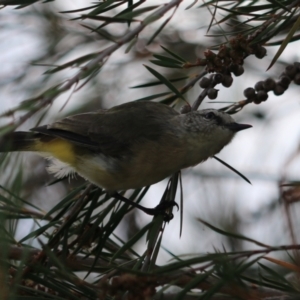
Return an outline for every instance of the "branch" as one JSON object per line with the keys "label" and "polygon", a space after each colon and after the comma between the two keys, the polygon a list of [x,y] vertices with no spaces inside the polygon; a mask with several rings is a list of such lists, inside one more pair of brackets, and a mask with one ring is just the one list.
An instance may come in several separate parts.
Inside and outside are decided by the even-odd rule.
{"label": "branch", "polygon": [[174,7],[179,6],[183,0],[173,0],[164,5],[142,21],[139,26],[125,34],[123,38],[122,38],[113,45],[108,47],[102,51],[93,59],[84,66],[76,75],[71,78],[65,83],[53,90],[50,96],[41,97],[40,102],[37,106],[21,117],[10,126],[6,133],[9,133],[13,131],[22,124],[28,119],[42,108],[52,103],[59,95],[68,90],[75,84],[98,68],[100,63],[102,62],[118,49],[125,44],[129,42],[139,34],[147,25],[160,19],[166,13]]}
{"label": "branch", "polygon": [[[124,260],[115,260],[113,265],[107,260],[101,259],[103,258],[98,258],[96,262],[94,257],[87,257],[83,255],[73,255],[66,258],[65,256],[60,260],[65,266],[69,268],[73,271],[89,271],[93,265],[93,272],[103,273],[103,268],[112,268],[116,265],[124,265],[128,266],[130,264]],[[41,254],[43,250],[40,250],[35,248],[31,248],[14,246],[10,245],[9,247],[6,245],[0,244],[0,248],[3,249],[9,248],[5,251],[7,251],[7,258],[18,261],[24,261],[24,257],[28,258],[27,259],[27,263],[34,262],[36,257],[37,257]],[[134,265],[135,261],[129,263]]]}

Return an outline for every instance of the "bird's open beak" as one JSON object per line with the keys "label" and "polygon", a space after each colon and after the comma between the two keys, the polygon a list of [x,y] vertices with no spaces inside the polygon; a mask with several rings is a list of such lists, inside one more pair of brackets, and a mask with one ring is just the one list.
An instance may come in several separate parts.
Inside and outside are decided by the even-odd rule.
{"label": "bird's open beak", "polygon": [[226,124],[226,127],[231,130],[235,132],[241,131],[242,130],[247,129],[252,127],[252,125],[245,124],[241,124],[237,123],[233,122],[235,123]]}

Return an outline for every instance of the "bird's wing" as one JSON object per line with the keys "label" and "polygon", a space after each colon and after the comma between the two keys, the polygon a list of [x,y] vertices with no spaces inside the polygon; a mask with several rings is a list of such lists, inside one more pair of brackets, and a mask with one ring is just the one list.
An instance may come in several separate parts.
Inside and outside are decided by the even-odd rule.
{"label": "bird's wing", "polygon": [[54,137],[58,137],[69,141],[75,144],[84,146],[88,148],[89,147],[92,149],[98,146],[98,143],[92,140],[88,135],[89,129],[92,123],[95,122],[99,114],[104,114],[100,110],[99,112],[87,113],[70,116],[56,122],[46,125],[38,127],[32,128],[31,131],[42,134],[48,136]]}
{"label": "bird's wing", "polygon": [[165,121],[179,114],[174,109],[162,104],[150,102],[130,102],[125,104],[117,106],[108,110],[103,110],[71,116],[51,124],[44,126],[33,128],[32,131],[41,133],[50,136],[55,136],[67,140],[76,145],[95,151],[99,151],[106,155],[117,156],[124,155],[125,151],[130,151],[131,142],[138,142],[142,139],[147,139],[154,140],[159,138],[163,132]]}

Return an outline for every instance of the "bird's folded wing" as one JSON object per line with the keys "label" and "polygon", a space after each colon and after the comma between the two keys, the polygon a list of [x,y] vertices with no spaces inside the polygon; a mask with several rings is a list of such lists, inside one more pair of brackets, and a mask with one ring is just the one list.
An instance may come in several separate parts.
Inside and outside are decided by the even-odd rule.
{"label": "bird's folded wing", "polygon": [[117,106],[109,110],[103,110],[71,116],[45,126],[33,128],[32,131],[50,136],[57,137],[67,140],[77,145],[93,151],[99,151],[106,155],[119,156],[129,151],[133,142],[138,143],[141,139],[158,140],[163,132],[164,126],[164,122],[178,114],[175,110],[165,105],[159,105],[156,103],[143,104],[143,108],[138,107],[142,104],[136,102],[132,102],[119,106]]}

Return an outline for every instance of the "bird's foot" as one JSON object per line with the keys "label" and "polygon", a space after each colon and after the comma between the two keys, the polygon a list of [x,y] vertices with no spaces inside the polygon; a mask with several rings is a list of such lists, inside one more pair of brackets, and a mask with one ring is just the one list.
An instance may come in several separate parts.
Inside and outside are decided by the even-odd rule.
{"label": "bird's foot", "polygon": [[173,218],[173,214],[171,213],[167,213],[166,210],[175,206],[176,206],[178,210],[179,208],[178,204],[174,201],[164,201],[157,205],[156,207],[152,208],[148,208],[141,205],[132,201],[117,193],[114,193],[113,196],[114,197],[137,208],[141,210],[145,213],[152,216],[163,215],[164,217],[164,221],[168,222]]}
{"label": "bird's foot", "polygon": [[146,209],[149,210],[150,210],[150,215],[155,215],[153,216],[159,215],[163,215],[164,217],[164,221],[168,222],[173,219],[174,216],[172,212],[167,212],[165,211],[175,206],[177,207],[177,210],[179,210],[179,208],[178,204],[174,201],[163,201],[155,207],[151,209]]}

